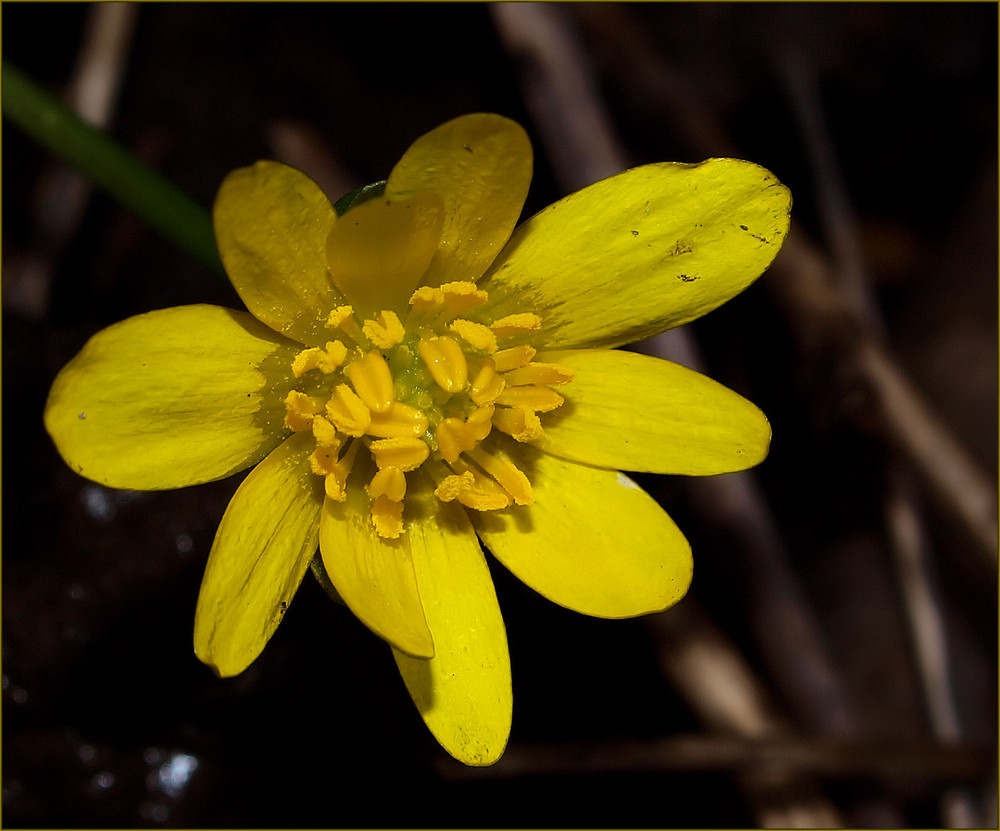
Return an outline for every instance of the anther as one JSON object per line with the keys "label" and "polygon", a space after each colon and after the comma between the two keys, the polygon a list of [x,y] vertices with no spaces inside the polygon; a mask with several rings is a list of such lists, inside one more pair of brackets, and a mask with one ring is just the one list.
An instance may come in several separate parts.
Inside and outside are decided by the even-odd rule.
{"label": "anther", "polygon": [[540,438],[543,434],[542,425],[536,413],[531,410],[519,407],[508,408],[504,407],[496,410],[492,418],[492,422],[495,427],[520,442],[528,442]]}
{"label": "anther", "polygon": [[373,499],[370,516],[377,535],[385,539],[397,539],[403,531],[402,511],[403,507],[401,502],[394,501],[384,494]]}
{"label": "anther", "polygon": [[495,407],[491,404],[480,407],[467,417],[466,424],[477,441],[482,441],[488,436],[491,431],[493,424],[492,420],[495,412]]}
{"label": "anther", "polygon": [[327,401],[326,407],[327,415],[340,432],[357,437],[363,435],[370,425],[372,418],[372,413],[359,396],[347,384],[340,384],[335,388],[333,396]]}
{"label": "anther", "polygon": [[521,505],[531,504],[534,500],[532,488],[526,475],[510,461],[490,454],[478,446],[469,451],[469,456],[497,481],[512,498],[516,504]]}
{"label": "anther", "polygon": [[457,281],[444,284],[436,288],[422,286],[415,291],[408,302],[417,314],[445,312],[449,319],[467,310],[483,303],[488,299],[486,292],[477,288],[474,283],[466,281]]}
{"label": "anther", "polygon": [[501,337],[535,331],[541,327],[541,318],[535,313],[517,313],[502,318],[493,322],[490,327],[498,337]]}
{"label": "anther", "polygon": [[420,438],[428,431],[428,418],[420,409],[395,400],[385,413],[372,413],[366,430],[368,434],[382,438]]}
{"label": "anther", "polygon": [[483,352],[491,353],[495,351],[497,347],[496,335],[490,328],[482,324],[464,319],[455,319],[448,327],[449,331],[461,338],[472,347]]}
{"label": "anther", "polygon": [[387,350],[401,343],[405,336],[405,330],[397,315],[392,310],[384,310],[378,313],[378,320],[366,320],[362,326],[362,331],[374,345],[383,350]]}
{"label": "anther", "polygon": [[438,425],[435,434],[438,449],[445,461],[450,464],[456,462],[462,452],[470,450],[476,445],[477,441],[472,431],[466,423],[457,418],[451,417],[443,419]]}
{"label": "anther", "polygon": [[528,386],[506,387],[498,397],[495,402],[504,406],[524,408],[540,412],[548,412],[561,406],[564,401],[563,397],[547,386]]}
{"label": "anther", "polygon": [[[358,442],[352,442],[343,457],[330,466],[329,470],[326,474],[324,482],[325,495],[333,501],[343,502],[346,498],[346,487],[347,479],[353,465],[358,446]],[[312,465],[312,456],[310,461]]]}
{"label": "anther", "polygon": [[350,363],[347,368],[347,373],[357,394],[369,409],[376,413],[383,413],[388,411],[394,399],[393,382],[392,374],[383,356],[378,351],[372,351]]}
{"label": "anther", "polygon": [[497,510],[509,506],[511,502],[510,495],[496,482],[460,460],[450,466],[457,473],[445,477],[439,484],[434,493],[440,501],[448,502],[456,499],[465,506],[477,510]]}
{"label": "anther", "polygon": [[380,469],[392,467],[397,468],[405,472],[415,470],[429,457],[429,448],[425,441],[418,438],[398,437],[376,440],[371,443],[370,449],[377,465]]}
{"label": "anther", "polygon": [[418,351],[435,382],[447,393],[456,393],[462,391],[466,386],[468,378],[468,368],[465,356],[459,344],[452,338],[446,336],[423,338],[418,342]]}
{"label": "anther", "polygon": [[476,404],[482,406],[494,402],[503,390],[506,383],[504,379],[499,376],[495,370],[493,360],[486,359],[473,380],[469,393],[470,399]]}
{"label": "anther", "polygon": [[347,350],[343,343],[338,340],[327,343],[325,349],[314,347],[308,348],[298,353],[294,359],[292,365],[293,374],[298,378],[312,369],[317,369],[326,374],[333,372],[341,365],[346,358]]}
{"label": "anther", "polygon": [[554,386],[565,384],[573,380],[575,374],[573,370],[556,364],[540,363],[533,362],[508,372],[502,377],[509,386],[531,385]]}
{"label": "anther", "polygon": [[497,372],[505,372],[523,366],[529,362],[538,353],[535,349],[529,345],[520,345],[495,352],[492,356],[495,366]]}
{"label": "anther", "polygon": [[383,495],[395,502],[402,502],[406,492],[406,482],[404,472],[398,468],[390,466],[379,470],[372,479],[366,489],[373,499]]}
{"label": "anther", "polygon": [[366,336],[364,335],[355,318],[353,307],[349,305],[346,305],[337,307],[330,312],[326,321],[326,325],[331,328],[339,329],[356,343],[364,345],[367,341]]}
{"label": "anther", "polygon": [[337,465],[339,448],[335,447],[318,445],[309,458],[310,466],[314,474],[319,475],[326,476],[334,473]]}
{"label": "anther", "polygon": [[294,431],[303,431],[311,429],[315,415],[322,410],[322,403],[299,391],[291,390],[285,398],[286,414],[284,420],[285,426]]}
{"label": "anther", "polygon": [[325,417],[318,415],[313,418],[312,427],[313,435],[318,445],[339,449],[343,441],[340,437],[337,428]]}

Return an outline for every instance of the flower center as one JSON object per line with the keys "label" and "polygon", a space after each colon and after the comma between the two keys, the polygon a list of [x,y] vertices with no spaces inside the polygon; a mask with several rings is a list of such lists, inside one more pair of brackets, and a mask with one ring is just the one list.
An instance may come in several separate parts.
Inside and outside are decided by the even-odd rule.
{"label": "flower center", "polygon": [[488,295],[470,282],[451,282],[436,288],[420,287],[411,296],[405,322],[389,309],[359,324],[351,305],[334,308],[327,321],[333,338],[323,348],[309,347],[295,357],[291,370],[302,386],[287,395],[285,425],[294,431],[312,431],[317,445],[310,459],[313,472],[324,477],[326,496],[337,501],[345,501],[347,482],[360,448],[368,451],[376,470],[365,488],[371,499],[371,519],[379,536],[396,539],[403,531],[403,503],[407,486],[406,474],[424,465],[436,483],[435,496],[442,501],[456,501],[478,511],[532,503],[534,494],[527,476],[504,454],[483,446],[495,428],[520,442],[534,441],[544,433],[539,415],[557,409],[564,399],[552,388],[573,380],[572,369],[533,361],[537,351],[523,340],[540,326],[540,317],[531,313],[513,314],[486,324],[459,316],[486,301]]}

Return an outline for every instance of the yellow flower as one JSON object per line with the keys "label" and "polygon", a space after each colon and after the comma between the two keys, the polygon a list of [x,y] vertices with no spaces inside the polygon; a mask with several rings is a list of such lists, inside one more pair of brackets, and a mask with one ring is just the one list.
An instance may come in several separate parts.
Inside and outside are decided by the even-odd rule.
{"label": "yellow flower", "polygon": [[558,201],[515,229],[533,169],[530,142],[517,123],[482,113],[455,119],[414,142],[380,189],[339,216],[316,184],[294,169],[267,161],[234,172],[223,182],[214,209],[215,232],[226,271],[251,314],[203,305],[166,309],[130,318],[95,335],[52,384],[45,423],[65,461],[82,475],[117,489],[167,489],[212,481],[256,465],[237,490],[219,526],[198,599],[194,639],[196,655],[223,677],[241,673],[265,647],[318,549],[330,580],[351,611],[390,645],[407,688],[429,728],[447,751],[467,764],[491,764],[503,753],[511,726],[510,665],[504,626],[480,542],[521,580],[554,602],[586,614],[618,619],[663,610],[683,596],[692,577],[689,544],[660,506],[619,470],[701,475],[745,469],[764,459],[771,435],[767,420],[754,405],[702,375],[664,361],[612,348],[698,318],[741,291],[767,269],[788,231],[790,194],[770,173],[748,162],[718,158],[698,165],[654,164],[627,171]]}

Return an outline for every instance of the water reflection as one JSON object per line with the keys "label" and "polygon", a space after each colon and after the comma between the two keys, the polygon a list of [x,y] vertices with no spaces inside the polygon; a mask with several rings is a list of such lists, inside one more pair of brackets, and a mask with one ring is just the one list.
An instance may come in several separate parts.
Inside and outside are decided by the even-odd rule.
{"label": "water reflection", "polygon": [[181,794],[198,766],[198,760],[193,756],[183,753],[175,753],[158,769],[159,786],[164,793],[171,797],[176,797]]}
{"label": "water reflection", "polygon": [[147,776],[147,787],[150,792],[161,796],[154,796],[140,805],[140,814],[143,819],[154,824],[163,824],[169,819],[171,808],[167,803],[182,796],[199,766],[199,760],[191,754],[180,752],[165,753],[160,747],[147,747],[143,754],[144,761],[153,768]]}

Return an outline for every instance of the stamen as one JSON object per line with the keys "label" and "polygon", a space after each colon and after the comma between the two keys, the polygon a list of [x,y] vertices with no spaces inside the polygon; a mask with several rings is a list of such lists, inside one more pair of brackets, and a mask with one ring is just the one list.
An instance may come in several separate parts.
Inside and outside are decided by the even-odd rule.
{"label": "stamen", "polygon": [[535,313],[519,313],[506,316],[492,323],[490,327],[498,337],[501,337],[535,331],[541,327],[541,318]]}
{"label": "stamen", "polygon": [[349,305],[336,307],[329,313],[326,325],[331,328],[338,328],[356,343],[363,345],[367,344],[367,339],[354,317],[354,312],[353,307]]}
{"label": "stamen", "polygon": [[[352,442],[343,457],[333,465],[325,477],[324,488],[326,496],[334,501],[343,502],[346,498],[346,487],[347,479],[352,467],[359,442]],[[309,461],[312,465],[312,456]]]}
{"label": "stamen", "polygon": [[372,413],[359,396],[347,384],[341,384],[336,387],[333,395],[327,402],[326,407],[327,415],[340,431],[350,436],[358,437],[364,434],[368,429],[372,419]]}
{"label": "stamen", "polygon": [[492,419],[496,408],[491,404],[477,408],[466,420],[466,424],[469,428],[477,441],[482,441],[490,434],[492,427]]}
{"label": "stamen", "polygon": [[415,291],[409,301],[415,312],[420,313],[446,311],[450,319],[467,310],[483,303],[488,299],[487,293],[477,288],[474,283],[466,281],[457,281],[444,284],[436,288],[422,286]]}
{"label": "stamen", "polygon": [[375,459],[376,464],[380,469],[394,467],[406,472],[414,470],[420,466],[429,456],[429,447],[422,439],[401,437],[376,440],[371,443],[370,449]]}
{"label": "stamen", "polygon": [[319,369],[326,374],[332,373],[341,365],[346,358],[347,350],[343,343],[338,340],[327,343],[325,349],[314,347],[308,348],[297,354],[292,364],[292,371],[296,378],[300,377],[307,372],[313,369]]}
{"label": "stamen", "polygon": [[366,320],[362,327],[362,331],[370,340],[374,344],[381,349],[387,350],[401,343],[405,336],[405,329],[398,316],[391,310],[379,311],[378,320]]}
{"label": "stamen", "polygon": [[448,327],[450,331],[458,336],[475,349],[485,352],[491,353],[495,351],[497,347],[496,334],[487,326],[464,319],[456,319]]}
{"label": "stamen", "polygon": [[565,384],[573,380],[575,374],[573,370],[556,364],[540,363],[532,362],[525,366],[507,372],[503,377],[508,386],[532,385],[553,386]]}
{"label": "stamen", "polygon": [[318,445],[309,458],[310,466],[314,474],[319,475],[326,476],[335,472],[338,459],[339,447],[334,447]]}
{"label": "stamen", "polygon": [[406,482],[404,472],[396,467],[391,466],[379,470],[372,479],[366,489],[373,498],[384,496],[395,502],[402,502],[406,492]]}
{"label": "stamen", "polygon": [[504,389],[506,382],[495,371],[493,361],[487,358],[474,379],[469,392],[470,399],[476,404],[481,406],[493,403]]}
{"label": "stamen", "polygon": [[367,434],[383,438],[422,438],[427,431],[429,425],[427,417],[422,410],[412,406],[395,400],[385,413],[372,413],[369,424],[366,430]]}
{"label": "stamen", "polygon": [[457,474],[448,475],[438,484],[434,492],[435,496],[440,500],[444,502],[450,502],[458,498],[460,494],[471,489],[475,483],[475,479],[473,475],[469,470],[459,475]]}
{"label": "stamen", "polygon": [[511,499],[507,492],[496,482],[462,461],[459,460],[451,465],[456,474],[445,477],[435,490],[435,495],[442,501],[447,502],[457,499],[461,504],[476,510],[494,510],[506,508],[510,505]]}
{"label": "stamen", "polygon": [[293,390],[285,397],[286,414],[284,420],[285,426],[294,431],[304,431],[310,429],[315,415],[321,411],[323,407],[322,403],[299,391]]}
{"label": "stamen", "polygon": [[520,345],[498,351],[492,355],[497,372],[505,372],[522,366],[528,363],[537,353],[535,349],[529,345]]}
{"label": "stamen", "polygon": [[398,539],[403,531],[402,511],[403,507],[401,502],[392,501],[385,495],[381,495],[373,499],[370,515],[372,523],[379,537],[386,539]]}
{"label": "stamen", "polygon": [[451,417],[443,419],[438,425],[435,434],[438,449],[445,461],[450,464],[456,462],[462,452],[470,450],[476,445],[477,441],[473,432],[466,423],[457,418]]}
{"label": "stamen", "polygon": [[407,488],[406,474],[431,461],[437,499],[458,502],[473,510],[493,510],[532,503],[534,496],[528,477],[500,449],[488,453],[481,444],[496,429],[520,442],[532,441],[544,435],[539,413],[552,411],[565,402],[552,388],[572,381],[574,371],[559,365],[533,361],[538,351],[527,343],[497,350],[498,339],[539,331],[542,318],[530,312],[508,315],[488,325],[458,316],[488,300],[487,293],[469,281],[456,281],[435,287],[423,286],[413,292],[404,324],[397,313],[385,308],[360,325],[352,306],[344,304],[330,311],[325,324],[343,333],[344,340],[331,340],[323,347],[304,348],[292,361],[295,378],[317,368],[324,374],[341,373],[326,401],[294,389],[285,398],[285,426],[294,431],[311,430],[316,445],[308,460],[313,473],[323,476],[327,499],[345,501],[347,481],[359,446],[366,445],[377,469],[365,489],[371,501],[370,518],[379,537],[394,539],[404,532],[403,504]]}
{"label": "stamen", "polygon": [[532,488],[526,475],[510,461],[490,454],[478,446],[469,452],[469,456],[497,481],[512,498],[516,504],[521,505],[531,504],[534,500]]}
{"label": "stamen", "polygon": [[541,412],[547,412],[556,409],[564,403],[563,397],[548,387],[534,386],[528,386],[506,387],[496,400],[497,403],[510,407],[519,407]]}
{"label": "stamen", "polygon": [[531,410],[519,407],[512,408],[498,408],[492,417],[492,422],[495,427],[520,442],[529,442],[541,437],[543,433],[542,425],[536,413]]}
{"label": "stamen", "polygon": [[336,427],[328,420],[320,415],[314,417],[312,425],[312,431],[318,445],[330,447],[335,450],[339,449],[343,442],[339,435]]}
{"label": "stamen", "polygon": [[394,386],[392,374],[383,356],[378,351],[370,351],[361,358],[353,361],[347,366],[347,373],[357,394],[369,409],[377,413],[384,413],[389,409],[394,399]]}
{"label": "stamen", "polygon": [[446,336],[423,338],[418,342],[418,351],[435,382],[447,393],[456,393],[462,391],[466,386],[468,378],[468,368],[465,356],[459,344],[452,338]]}

